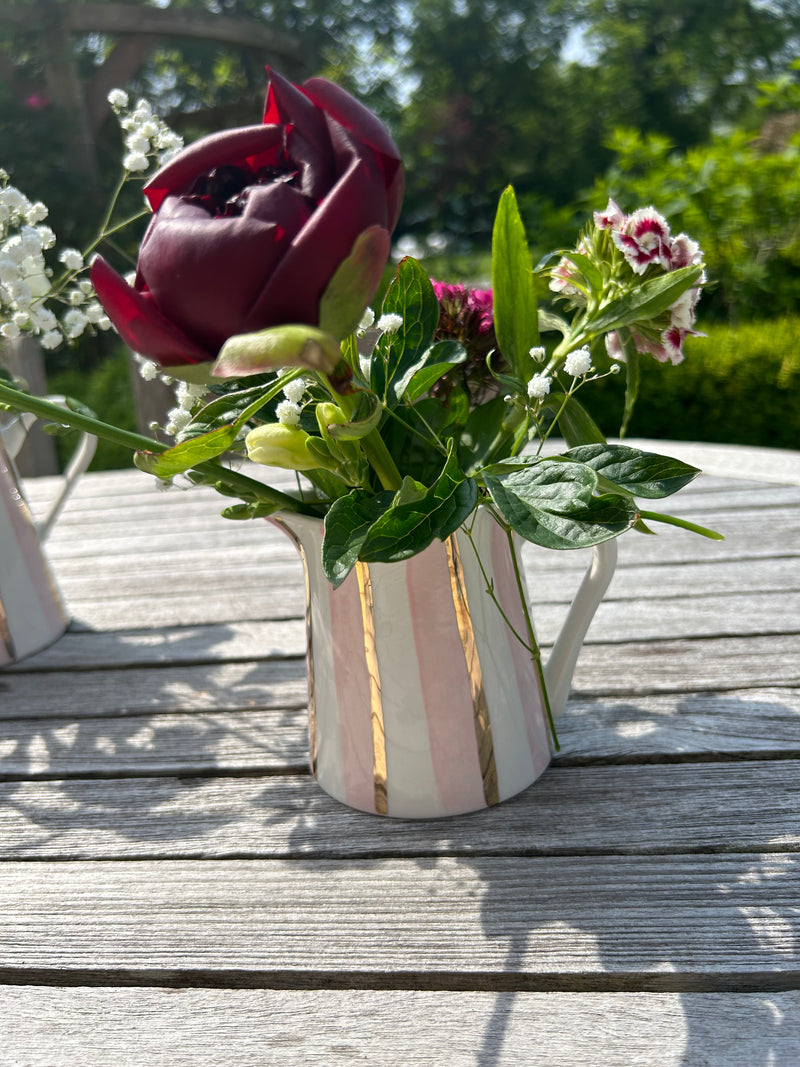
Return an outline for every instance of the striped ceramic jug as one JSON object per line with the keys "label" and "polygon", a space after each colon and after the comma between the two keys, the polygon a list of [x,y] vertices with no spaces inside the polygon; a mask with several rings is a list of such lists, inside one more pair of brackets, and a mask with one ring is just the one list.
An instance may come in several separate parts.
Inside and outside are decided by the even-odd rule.
{"label": "striped ceramic jug", "polygon": [[[509,538],[487,510],[479,509],[469,537],[463,529],[402,563],[357,563],[341,586],[333,590],[321,568],[322,522],[286,512],[272,520],[291,536],[300,550],[305,570],[307,602],[310,754],[312,770],[323,790],[353,808],[406,819],[447,816],[485,808],[513,796],[535,781],[551,761],[551,744],[540,676],[531,655],[515,634],[526,634],[525,616]],[[563,709],[582,639],[614,571],[616,542],[596,546],[593,559],[542,674],[553,714]],[[497,602],[486,593],[491,584]]]}

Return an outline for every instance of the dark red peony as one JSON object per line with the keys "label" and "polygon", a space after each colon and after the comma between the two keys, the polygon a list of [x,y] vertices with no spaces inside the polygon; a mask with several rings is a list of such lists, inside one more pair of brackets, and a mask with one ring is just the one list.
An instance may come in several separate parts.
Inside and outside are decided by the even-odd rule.
{"label": "dark red peony", "polygon": [[383,123],[348,93],[324,79],[314,78],[297,87],[271,71],[263,124],[209,135],[184,149],[149,181],[144,190],[155,214],[141,243],[135,284],[131,287],[100,256],[95,259],[90,274],[99,298],[123,339],[134,350],[167,368],[212,361],[228,337],[285,324],[319,325],[319,302],[337,268],[349,256],[360,233],[377,226],[386,236],[380,243],[388,256],[389,238],[399,216],[404,178],[398,151]]}

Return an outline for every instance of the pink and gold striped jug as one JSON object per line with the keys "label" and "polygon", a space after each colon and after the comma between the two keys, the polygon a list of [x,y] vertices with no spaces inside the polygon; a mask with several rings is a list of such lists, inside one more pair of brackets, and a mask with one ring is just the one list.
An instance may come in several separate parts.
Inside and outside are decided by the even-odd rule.
{"label": "pink and gold striped jug", "polygon": [[[516,634],[526,633],[525,614],[508,536],[486,509],[479,509],[469,537],[463,529],[403,562],[358,564],[336,590],[328,583],[321,566],[322,522],[311,518],[285,513],[271,520],[291,536],[301,553],[306,577],[308,648],[310,753],[312,771],[326,793],[354,808],[373,813],[406,818],[430,818],[476,811],[510,798],[534,782],[550,764],[551,740],[543,693],[543,682],[554,715],[563,709],[583,637],[615,570],[616,542],[600,544],[542,673]],[[486,594],[490,584],[497,600]]]}

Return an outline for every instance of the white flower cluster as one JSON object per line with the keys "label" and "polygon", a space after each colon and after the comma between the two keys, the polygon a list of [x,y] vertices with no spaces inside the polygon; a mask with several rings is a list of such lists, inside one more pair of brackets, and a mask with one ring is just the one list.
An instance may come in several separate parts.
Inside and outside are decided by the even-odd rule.
{"label": "white flower cluster", "polygon": [[150,169],[151,165],[162,166],[183,148],[183,139],[154,114],[151,105],[145,100],[139,100],[134,107],[130,107],[128,94],[123,89],[113,89],[108,95],[108,100],[125,135],[125,154],[123,160],[123,169],[128,173],[142,174]]}
{"label": "white flower cluster", "polygon": [[285,399],[276,406],[276,415],[280,424],[295,427],[299,425],[302,409],[301,402],[307,387],[307,382],[302,378],[294,378],[282,389]]}
{"label": "white flower cluster", "polygon": [[[57,256],[65,269],[65,276],[59,281],[57,295],[53,290],[53,271],[47,264],[44,253],[56,245],[56,237],[51,228],[42,224],[49,211],[42,202],[32,202],[18,189],[10,184],[8,174],[0,169],[0,337],[13,341],[26,331],[37,336],[43,348],[54,349],[65,340],[77,339],[90,326],[108,330],[112,324],[97,300],[90,282],[76,277],[84,265],[82,254],[71,247],[63,250]],[[59,320],[46,302],[57,297],[69,307]]]}
{"label": "white flower cluster", "polygon": [[206,395],[207,389],[205,385],[180,381],[176,385],[176,398],[177,406],[168,412],[168,421],[164,428],[166,433],[174,437],[182,431],[192,419],[192,412],[197,401]]}

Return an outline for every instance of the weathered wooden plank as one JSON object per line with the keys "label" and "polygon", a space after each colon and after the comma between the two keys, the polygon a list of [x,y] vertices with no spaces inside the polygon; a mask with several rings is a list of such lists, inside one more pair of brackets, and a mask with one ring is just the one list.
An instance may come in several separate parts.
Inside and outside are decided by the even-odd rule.
{"label": "weathered wooden plank", "polygon": [[228,1067],[237,1061],[303,1067],[312,1064],[376,1067],[405,1064],[417,1067],[515,1067],[536,1062],[546,1067],[735,1067],[793,1067],[800,1044],[800,993],[603,993],[457,992],[408,990],[217,990],[99,989],[5,988],[0,990],[0,1012],[5,1019],[4,1054],[19,1067],[51,1067],[55,1063],[80,1063],[85,1067],[106,1067],[115,1063],[146,1064],[150,1067]]}
{"label": "weathered wooden plank", "polygon": [[324,794],[309,776],[200,778],[172,777],[2,783],[0,787],[0,857],[7,859],[237,858],[359,858],[426,855],[578,855],[593,854],[648,855],[703,851],[726,852],[796,849],[800,846],[800,767],[797,760],[668,766],[552,767],[536,784],[499,808],[456,819],[421,821],[383,820],[347,809]]}
{"label": "weathered wooden plank", "polygon": [[[208,551],[181,552],[181,567],[166,570],[164,560],[128,557],[100,558],[93,563],[91,581],[87,581],[85,560],[63,560],[58,562],[58,583],[63,595],[75,610],[92,611],[97,603],[115,602],[123,612],[125,602],[172,596],[239,600],[240,607],[250,611],[257,589],[263,609],[286,616],[290,611],[283,609],[284,598],[290,597],[291,613],[302,612],[304,601],[302,565],[294,552],[283,557],[254,556],[251,546],[230,545],[219,559],[212,559]],[[650,565],[620,566],[605,597],[605,601],[639,600],[655,592],[663,598],[760,592],[783,592],[800,590],[800,558],[770,558],[760,559]],[[529,562],[530,587],[537,603],[570,603],[582,575],[582,567],[559,568],[542,566],[542,558]]]}
{"label": "weathered wooden plank", "polygon": [[255,661],[185,666],[170,666],[168,676],[161,669],[139,668],[82,671],[79,675],[69,671],[34,673],[10,672],[0,675],[0,738],[3,734],[3,721],[10,719],[58,718],[65,720],[110,716],[142,715],[166,712],[186,712],[302,708],[307,704],[307,679],[305,661],[300,658],[274,661]]}
{"label": "weathered wooden plank", "polygon": [[555,980],[582,988],[587,977],[612,989],[720,991],[758,982],[758,989],[791,988],[800,978],[797,953],[800,856],[780,853],[762,855],[666,857],[469,857],[404,860],[229,861],[5,862],[0,883],[0,971],[19,982],[38,974],[65,975],[147,975],[154,986],[165,973],[181,985],[193,973],[211,982],[238,974],[246,981],[349,984],[405,974],[410,984],[469,982],[471,988],[481,988],[481,976],[524,987]]}
{"label": "weathered wooden plank", "polygon": [[[307,727],[304,692],[296,680],[283,687],[282,692],[295,698],[294,705],[280,705],[281,688],[273,694],[274,704],[264,710],[216,711],[203,707],[208,690],[203,690],[193,711],[174,712],[162,707],[157,714],[131,713],[128,704],[119,715],[113,705],[103,714],[102,706],[89,697],[73,716],[58,715],[57,689],[51,694],[50,715],[3,720],[0,724],[0,776],[8,778],[100,774],[195,774],[215,771],[281,773],[306,767]],[[558,724],[561,761],[622,761],[719,756],[800,755],[800,696],[796,688],[703,695],[648,696],[636,699],[572,700]]]}

